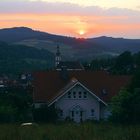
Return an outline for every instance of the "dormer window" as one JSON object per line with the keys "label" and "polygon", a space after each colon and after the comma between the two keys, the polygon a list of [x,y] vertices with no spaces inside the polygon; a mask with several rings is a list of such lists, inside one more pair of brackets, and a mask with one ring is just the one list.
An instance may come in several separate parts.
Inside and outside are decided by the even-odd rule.
{"label": "dormer window", "polygon": [[71,98],[71,92],[68,92],[68,98]]}
{"label": "dormer window", "polygon": [[87,98],[87,92],[84,92],[84,98]]}
{"label": "dormer window", "polygon": [[82,94],[79,90],[79,98],[82,98]]}
{"label": "dormer window", "polygon": [[73,98],[76,98],[76,92],[74,90],[73,94]]}

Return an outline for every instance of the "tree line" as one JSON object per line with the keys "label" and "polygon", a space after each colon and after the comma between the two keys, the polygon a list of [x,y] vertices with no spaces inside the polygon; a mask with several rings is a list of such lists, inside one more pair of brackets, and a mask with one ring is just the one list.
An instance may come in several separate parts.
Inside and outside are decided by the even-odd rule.
{"label": "tree line", "polygon": [[140,66],[140,52],[134,54],[130,53],[132,52],[126,51],[119,55],[119,56],[106,59],[95,59],[90,62],[91,63],[86,63],[84,64],[86,69],[89,70],[106,70],[111,73],[114,74],[134,74],[136,71]]}

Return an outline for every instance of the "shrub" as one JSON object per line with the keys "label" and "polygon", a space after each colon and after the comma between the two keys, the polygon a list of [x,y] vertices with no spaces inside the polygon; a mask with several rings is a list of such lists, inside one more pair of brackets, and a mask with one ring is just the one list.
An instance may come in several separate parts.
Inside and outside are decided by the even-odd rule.
{"label": "shrub", "polygon": [[138,90],[133,93],[128,92],[126,89],[124,89],[120,91],[119,95],[118,95],[113,98],[111,103],[112,115],[110,119],[113,121],[117,122],[126,123],[136,123],[140,122],[140,108],[139,110],[140,106],[140,90]]}
{"label": "shrub", "polygon": [[34,121],[41,122],[55,122],[57,120],[58,116],[57,115],[57,111],[53,106],[49,107],[45,106],[40,107],[42,108],[33,109],[33,115]]}
{"label": "shrub", "polygon": [[17,109],[12,107],[13,106],[8,105],[10,106],[0,106],[0,122],[5,123],[9,122],[13,122],[17,119],[16,118]]}

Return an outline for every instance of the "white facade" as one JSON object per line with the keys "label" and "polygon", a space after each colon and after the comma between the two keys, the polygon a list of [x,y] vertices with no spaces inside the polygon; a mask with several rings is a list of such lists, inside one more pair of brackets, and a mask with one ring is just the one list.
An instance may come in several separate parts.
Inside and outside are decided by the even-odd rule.
{"label": "white facade", "polygon": [[77,84],[71,89],[66,92],[62,97],[58,98],[58,100],[55,100],[55,106],[59,111],[60,109],[59,116],[61,120],[70,119],[76,122],[79,122],[87,120],[98,120],[103,119],[108,116],[103,116],[107,113],[105,113],[107,107],[98,97],[94,96],[94,94],[89,91],[85,88],[79,84]]}
{"label": "white facade", "polygon": [[[78,83],[71,88],[70,88],[60,96],[58,97],[52,102],[48,105],[51,106],[53,103],[55,106],[57,110],[58,108],[59,112],[58,111],[59,118],[60,120],[64,120],[68,119],[72,120],[76,122],[81,122],[87,120],[94,120],[107,119],[107,118],[110,114],[110,113],[107,108],[108,108],[107,104],[105,103],[93,93],[90,91],[80,83]],[[42,103],[36,103],[34,108],[38,108],[42,106],[44,104]],[[48,103],[43,103],[46,104]]]}

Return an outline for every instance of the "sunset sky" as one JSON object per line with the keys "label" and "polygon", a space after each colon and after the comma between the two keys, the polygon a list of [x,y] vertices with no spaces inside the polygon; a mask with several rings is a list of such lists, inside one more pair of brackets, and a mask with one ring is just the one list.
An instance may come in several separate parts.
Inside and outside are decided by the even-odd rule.
{"label": "sunset sky", "polygon": [[23,26],[29,27],[34,29],[56,34],[71,36],[80,37],[86,37],[109,36],[115,37],[136,38],[140,38],[140,0],[0,0],[0,28],[16,27]]}

